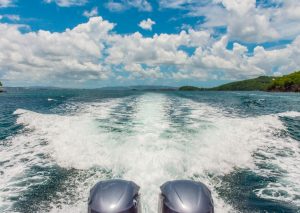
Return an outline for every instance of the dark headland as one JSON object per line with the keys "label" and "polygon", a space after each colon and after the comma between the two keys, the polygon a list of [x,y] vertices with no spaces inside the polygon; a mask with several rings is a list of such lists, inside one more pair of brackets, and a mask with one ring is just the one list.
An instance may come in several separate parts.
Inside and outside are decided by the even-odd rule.
{"label": "dark headland", "polygon": [[299,71],[280,77],[261,76],[253,79],[251,79],[240,81],[233,82],[219,86],[211,88],[202,88],[191,86],[184,86],[179,88],[180,91],[203,91],[201,90],[210,91],[259,91],[282,92],[300,92],[300,71]]}
{"label": "dark headland", "polygon": [[4,91],[2,87],[2,84],[0,80],[0,93]]}

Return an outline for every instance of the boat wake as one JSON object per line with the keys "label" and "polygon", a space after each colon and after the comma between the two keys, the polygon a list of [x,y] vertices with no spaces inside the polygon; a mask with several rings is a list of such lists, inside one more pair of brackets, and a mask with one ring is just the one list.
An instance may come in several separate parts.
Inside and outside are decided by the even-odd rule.
{"label": "boat wake", "polygon": [[[175,96],[155,93],[147,93],[143,95],[116,99],[108,99],[102,102],[88,103],[71,103],[77,106],[61,114],[43,114],[21,109],[15,111],[18,123],[24,125],[24,130],[17,135],[6,140],[6,146],[0,150],[2,170],[0,174],[0,210],[4,212],[19,212],[23,210],[43,212],[87,212],[87,198],[90,187],[100,180],[115,178],[133,180],[141,186],[143,212],[156,212],[160,185],[168,180],[179,179],[189,179],[202,181],[212,189],[217,212],[239,212],[217,189],[222,183],[222,177],[240,169],[246,169],[263,176],[277,175],[278,181],[253,191],[258,197],[292,203],[300,207],[300,188],[297,182],[300,178],[300,155],[299,142],[288,135],[281,117],[298,117],[300,113],[295,112],[243,118],[236,114],[229,114],[223,109]],[[46,194],[46,197],[33,198],[33,195]]]}

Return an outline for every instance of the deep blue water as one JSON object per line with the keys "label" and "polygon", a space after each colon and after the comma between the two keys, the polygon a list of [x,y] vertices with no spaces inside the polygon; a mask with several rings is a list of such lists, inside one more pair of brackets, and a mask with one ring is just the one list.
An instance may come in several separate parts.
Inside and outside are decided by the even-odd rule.
{"label": "deep blue water", "polygon": [[290,93],[240,92],[159,92],[90,90],[11,88],[5,93],[0,93],[0,212],[86,212],[86,204],[89,188],[99,180],[113,178],[121,178],[133,180],[141,186],[144,212],[156,212],[158,188],[164,181],[172,179],[192,179],[205,182],[212,190],[217,212],[300,212],[300,94]]}

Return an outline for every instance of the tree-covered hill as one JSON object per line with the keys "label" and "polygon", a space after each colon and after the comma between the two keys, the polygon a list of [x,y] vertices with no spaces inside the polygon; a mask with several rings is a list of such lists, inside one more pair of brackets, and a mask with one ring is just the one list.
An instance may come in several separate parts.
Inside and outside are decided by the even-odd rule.
{"label": "tree-covered hill", "polygon": [[207,89],[198,88],[200,87],[190,86],[183,86],[178,89],[181,91],[196,91],[205,90]]}
{"label": "tree-covered hill", "polygon": [[300,71],[299,71],[291,74],[280,77],[275,78],[272,82],[271,86],[269,86],[268,90],[271,91],[283,91],[300,92]]}
{"label": "tree-covered hill", "polygon": [[263,91],[268,89],[268,88],[272,83],[273,77],[264,76],[260,76],[260,77],[253,79],[246,80],[234,82],[226,84],[213,88],[212,89],[212,90],[229,91],[244,91],[261,90]]}
{"label": "tree-covered hill", "polygon": [[300,71],[299,71],[280,77],[261,76],[257,78],[245,80],[241,81],[233,82],[216,87],[212,88],[206,88],[206,89],[195,87],[188,86],[180,87],[179,90],[184,91],[210,90],[215,91],[269,91],[292,92],[300,92]]}

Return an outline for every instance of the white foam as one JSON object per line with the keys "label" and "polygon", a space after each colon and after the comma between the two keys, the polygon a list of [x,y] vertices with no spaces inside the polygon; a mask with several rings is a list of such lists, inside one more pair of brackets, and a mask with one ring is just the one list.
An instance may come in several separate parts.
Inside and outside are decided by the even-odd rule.
{"label": "white foam", "polygon": [[[283,137],[278,135],[286,128],[279,118],[283,116],[294,117],[300,116],[300,112],[288,112],[271,115],[244,118],[224,116],[226,113],[216,111],[212,116],[203,113],[203,111],[194,110],[199,116],[198,118],[202,120],[206,116],[206,120],[212,122],[213,126],[202,133],[195,142],[196,147],[200,147],[200,149],[194,148],[195,153],[192,154],[194,161],[189,167],[192,172],[203,174],[210,172],[215,175],[222,174],[220,175],[228,174],[236,168],[248,168],[260,175],[269,176],[273,169],[262,169],[257,165],[266,164],[275,167],[283,171],[276,184],[273,183],[264,188],[255,191],[258,196],[264,198],[282,201],[300,206],[300,201],[299,197],[300,191],[299,183],[300,177],[300,153],[299,142],[289,137]],[[207,162],[199,165],[197,162]],[[207,108],[205,105],[200,108]],[[260,154],[260,157],[253,154]],[[193,114],[193,118],[198,117]],[[202,122],[196,122],[198,125]],[[190,108],[198,108],[194,106]],[[265,156],[262,160],[261,156]],[[191,107],[194,104],[190,103]],[[210,112],[214,110],[209,109]]]}
{"label": "white foam", "polygon": [[[256,158],[253,154],[257,152],[269,157],[267,161],[287,171],[282,180],[285,185],[275,186],[273,185],[266,189],[278,190],[284,188],[287,192],[287,197],[270,196],[271,198],[297,203],[295,196],[299,192],[297,182],[300,178],[299,172],[299,148],[297,142],[290,138],[281,138],[275,135],[285,128],[278,116],[298,116],[296,112],[276,115],[271,115],[243,118],[231,114],[230,118],[225,111],[205,104],[179,98],[172,99],[164,94],[149,93],[136,98],[135,103],[131,103],[132,99],[128,98],[117,100],[112,100],[102,103],[82,103],[76,106],[77,110],[71,114],[61,115],[53,114],[47,115],[19,109],[15,113],[19,115],[17,122],[26,126],[31,131],[12,138],[12,146],[7,151],[1,151],[12,166],[0,185],[9,188],[12,182],[7,179],[22,175],[24,170],[35,164],[57,164],[62,167],[87,170],[94,167],[107,168],[115,176],[135,181],[141,186],[144,212],[156,212],[159,186],[167,180],[187,178],[193,178],[204,182],[214,189],[216,177],[228,174],[238,168],[249,168],[254,171],[267,175],[269,171],[263,171],[257,167],[257,163],[262,163],[260,158]],[[52,212],[86,212],[86,202],[90,186],[95,183],[96,179],[84,181],[79,187],[79,201],[74,205],[53,206]],[[117,106],[126,104],[134,107],[129,123],[120,123],[117,118],[126,112],[118,112]],[[213,189],[216,206],[216,212],[233,212],[232,208],[219,197]],[[42,160],[33,156],[34,153],[44,153],[51,156],[50,160]],[[281,150],[292,150],[291,154],[283,157],[275,155]],[[173,115],[182,120],[177,123],[170,117],[170,109],[174,110]],[[32,160],[27,164],[20,163],[20,158],[25,156]],[[256,192],[259,196],[266,197],[265,188]],[[121,127],[129,131],[113,131],[113,129]],[[41,141],[46,141],[47,145],[40,145]],[[185,108],[189,109],[189,113],[183,112]],[[102,126],[109,126],[108,130]],[[9,193],[18,193],[18,190]]]}
{"label": "white foam", "polygon": [[[108,116],[111,109],[117,105],[121,100],[116,99],[101,103],[89,103],[88,107],[82,107],[82,103],[79,104],[79,109],[76,116],[70,115],[63,116],[52,114],[43,114],[21,109],[16,110],[14,114],[18,115],[17,124],[23,124],[26,128],[22,133],[5,141],[9,145],[1,147],[0,153],[3,169],[0,180],[0,211],[10,211],[11,203],[8,198],[15,196],[27,190],[28,185],[21,186],[20,183],[26,181],[33,182],[33,179],[40,178],[42,182],[44,178],[42,174],[37,174],[33,177],[27,177],[23,174],[33,166],[51,166],[58,164],[63,167],[70,168],[87,168],[85,160],[89,160],[81,154],[91,155],[91,159],[95,158],[99,153],[90,145],[84,142],[94,142],[96,147],[99,137],[95,138],[95,134],[98,133],[97,126],[91,114],[92,106],[97,107],[97,118],[104,118]],[[88,166],[91,167],[95,161],[91,161]],[[80,111],[84,108],[84,112]],[[45,157],[50,155],[50,158]],[[79,162],[85,162],[82,164]]]}
{"label": "white foam", "polygon": [[279,113],[278,112],[278,116],[283,116],[296,118],[294,117],[300,117],[300,112],[292,111],[287,111],[289,112]]}

